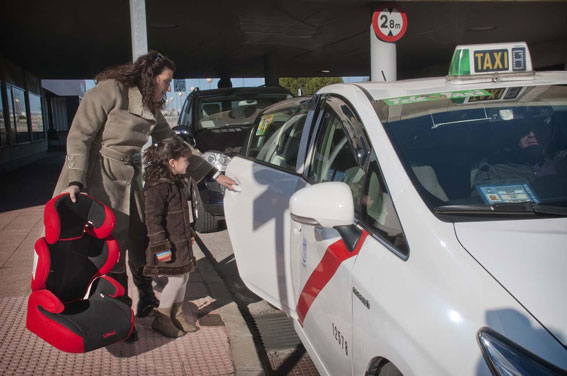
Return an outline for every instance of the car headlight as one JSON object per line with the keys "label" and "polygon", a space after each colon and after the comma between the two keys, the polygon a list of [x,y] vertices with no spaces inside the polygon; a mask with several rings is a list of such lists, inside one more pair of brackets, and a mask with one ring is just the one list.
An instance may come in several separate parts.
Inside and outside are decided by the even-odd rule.
{"label": "car headlight", "polygon": [[210,151],[204,153],[204,158],[219,171],[225,171],[230,161],[231,161],[231,157],[223,153]]}
{"label": "car headlight", "polygon": [[478,339],[485,360],[494,375],[501,376],[543,375],[556,376],[565,375],[566,371],[561,369],[514,343],[505,337],[488,328],[483,328],[478,333]]}

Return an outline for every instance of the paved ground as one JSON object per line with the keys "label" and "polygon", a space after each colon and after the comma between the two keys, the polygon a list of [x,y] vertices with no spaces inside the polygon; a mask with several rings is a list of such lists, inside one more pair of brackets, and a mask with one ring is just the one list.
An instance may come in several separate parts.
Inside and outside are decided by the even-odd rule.
{"label": "paved ground", "polygon": [[228,233],[226,230],[208,234],[199,234],[197,242],[209,261],[223,279],[248,324],[255,341],[261,361],[268,375],[319,375],[311,359],[305,350],[293,328],[292,322],[285,314],[257,296],[246,288],[239,275]]}
{"label": "paved ground", "polygon": [[[49,153],[37,163],[1,176],[0,197],[0,315],[0,375],[126,375],[261,375],[263,371],[249,330],[223,281],[199,249],[194,250],[199,261],[197,271],[191,275],[184,306],[201,329],[172,341],[150,330],[151,318],[135,319],[141,340],[133,344],[119,343],[84,354],[66,354],[52,347],[26,329],[25,323],[33,260],[33,245],[42,232],[42,206],[50,198],[63,158],[61,153]],[[137,296],[133,296],[135,306]]]}

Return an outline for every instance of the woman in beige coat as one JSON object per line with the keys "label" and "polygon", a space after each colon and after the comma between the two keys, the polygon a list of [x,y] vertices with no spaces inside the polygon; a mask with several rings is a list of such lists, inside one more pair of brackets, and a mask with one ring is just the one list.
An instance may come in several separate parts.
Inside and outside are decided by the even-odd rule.
{"label": "woman in beige coat", "polygon": [[[54,193],[69,192],[72,199],[82,190],[109,206],[117,217],[113,235],[118,241],[121,257],[112,272],[114,277],[127,289],[127,280],[125,266],[125,252],[129,253],[128,262],[140,295],[137,313],[139,317],[147,315],[158,303],[152,290],[151,279],[142,275],[147,244],[146,230],[143,219],[143,206],[140,179],[140,153],[150,136],[157,141],[176,136],[160,112],[165,102],[165,95],[169,91],[175,65],[170,59],[155,51],[151,51],[134,62],[106,70],[96,77],[97,85],[86,93],[78,109],[68,134],[66,159]],[[215,174],[216,170],[195,152],[190,161],[190,176],[198,181],[208,174]],[[231,190],[235,181],[221,174],[216,181]],[[135,341],[138,334],[134,331],[130,340]]]}

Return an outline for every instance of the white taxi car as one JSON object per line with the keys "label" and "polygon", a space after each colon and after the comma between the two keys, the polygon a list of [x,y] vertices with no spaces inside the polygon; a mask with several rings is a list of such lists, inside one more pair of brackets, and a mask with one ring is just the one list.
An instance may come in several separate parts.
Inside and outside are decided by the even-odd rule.
{"label": "white taxi car", "polygon": [[292,317],[298,334],[321,374],[348,375],[567,375],[567,72],[534,72],[526,43],[457,46],[448,77],[377,83],[341,84],[324,87],[315,96],[287,100],[267,108],[257,120],[244,156],[234,158],[225,173],[239,183],[241,190],[225,194],[225,214],[239,272],[248,288]]}

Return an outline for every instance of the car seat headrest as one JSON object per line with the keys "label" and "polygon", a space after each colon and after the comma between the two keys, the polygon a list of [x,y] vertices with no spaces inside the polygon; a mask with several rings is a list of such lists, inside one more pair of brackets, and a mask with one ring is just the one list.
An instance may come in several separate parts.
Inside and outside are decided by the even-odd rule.
{"label": "car seat headrest", "polygon": [[111,210],[104,204],[85,194],[76,195],[76,203],[72,202],[68,193],[64,193],[53,198],[45,205],[44,212],[45,238],[49,244],[53,244],[60,239],[70,239],[79,237],[85,232],[94,237],[101,239],[108,237],[114,228],[115,218]]}

